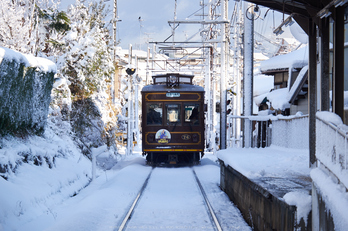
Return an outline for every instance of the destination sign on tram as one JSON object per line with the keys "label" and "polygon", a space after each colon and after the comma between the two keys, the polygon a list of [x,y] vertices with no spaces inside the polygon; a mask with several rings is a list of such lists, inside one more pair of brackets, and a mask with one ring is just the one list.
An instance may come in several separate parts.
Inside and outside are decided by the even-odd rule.
{"label": "destination sign on tram", "polygon": [[166,97],[171,97],[172,98],[176,97],[180,97],[180,93],[176,93],[168,92],[170,93],[166,93]]}

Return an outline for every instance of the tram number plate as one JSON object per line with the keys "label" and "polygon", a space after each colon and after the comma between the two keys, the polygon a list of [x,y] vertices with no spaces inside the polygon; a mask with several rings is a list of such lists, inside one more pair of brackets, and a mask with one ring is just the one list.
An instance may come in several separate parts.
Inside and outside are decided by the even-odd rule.
{"label": "tram number plate", "polygon": [[170,97],[171,98],[176,97],[180,97],[180,93],[166,93],[166,97]]}

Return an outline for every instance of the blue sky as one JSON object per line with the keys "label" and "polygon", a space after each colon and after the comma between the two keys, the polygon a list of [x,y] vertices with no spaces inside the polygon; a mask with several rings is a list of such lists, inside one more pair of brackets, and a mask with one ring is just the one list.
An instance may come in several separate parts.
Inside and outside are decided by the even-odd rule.
{"label": "blue sky", "polygon": [[[121,39],[121,45],[123,48],[127,48],[129,43],[133,44],[133,47],[139,47],[140,43],[143,50],[146,47],[145,42],[148,37],[150,41],[164,41],[171,33],[171,29],[168,24],[168,20],[173,20],[174,16],[175,0],[118,0],[118,10],[119,18],[123,21],[118,23],[118,38]],[[267,37],[272,36],[273,24],[277,27],[280,24],[283,17],[281,13],[275,12],[273,18],[273,11],[269,11],[265,19],[259,19],[255,21],[255,30]],[[200,4],[200,0],[177,0],[177,19],[185,19],[201,8]],[[176,31],[176,40],[181,41],[185,39],[185,35],[189,37],[199,30],[199,26],[195,25],[181,24]],[[235,1],[229,0],[229,20],[231,17]],[[282,37],[289,37],[292,35],[287,27]],[[261,7],[261,17],[265,15],[267,8]],[[197,19],[199,18],[191,15],[190,19]],[[142,27],[140,26],[139,17],[141,17],[141,23]]]}
{"label": "blue sky", "polygon": [[[121,21],[117,23],[117,39],[121,41],[120,46],[127,49],[130,43],[135,48],[146,49],[146,40],[153,41],[164,41],[167,37],[171,35],[171,29],[168,24],[168,20],[173,20],[174,16],[175,0],[118,0],[118,16]],[[271,37],[273,25],[277,27],[281,22],[283,15],[277,12],[273,14],[273,11],[269,11],[266,18],[263,20],[259,19],[255,21],[255,30],[267,37]],[[177,0],[177,19],[185,19],[201,8],[200,4],[200,0]],[[189,37],[199,30],[199,26],[195,25],[181,24],[176,31],[176,40],[181,41],[185,39],[185,35]],[[235,1],[229,0],[229,20],[231,17]],[[71,0],[62,0],[62,8],[71,3]],[[292,36],[287,27],[286,30],[282,37],[289,37]],[[268,9],[261,7],[261,16],[263,17]],[[110,0],[106,0],[106,3],[112,5],[114,1]],[[191,15],[190,19],[197,19],[199,18]],[[141,21],[139,21],[139,17],[141,17]]]}

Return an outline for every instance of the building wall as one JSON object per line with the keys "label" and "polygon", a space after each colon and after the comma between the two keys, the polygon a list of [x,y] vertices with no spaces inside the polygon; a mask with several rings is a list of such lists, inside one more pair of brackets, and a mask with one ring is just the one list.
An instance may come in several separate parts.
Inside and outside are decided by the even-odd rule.
{"label": "building wall", "polygon": [[298,102],[298,105],[291,105],[290,108],[290,115],[294,115],[298,112],[300,111],[301,112],[305,115],[309,113],[308,110],[308,94],[307,94],[304,99],[300,99]]}

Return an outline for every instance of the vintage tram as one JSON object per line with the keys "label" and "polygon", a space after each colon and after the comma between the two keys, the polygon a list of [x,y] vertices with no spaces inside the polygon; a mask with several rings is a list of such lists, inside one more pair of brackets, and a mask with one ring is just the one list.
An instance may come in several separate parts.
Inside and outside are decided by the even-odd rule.
{"label": "vintage tram", "polygon": [[204,122],[204,88],[193,84],[192,81],[194,76],[190,75],[175,73],[167,73],[153,76],[153,83],[142,88],[142,151],[149,165],[155,165],[162,164],[166,165],[194,164],[199,163],[199,161],[204,154],[204,131],[205,127]]}

